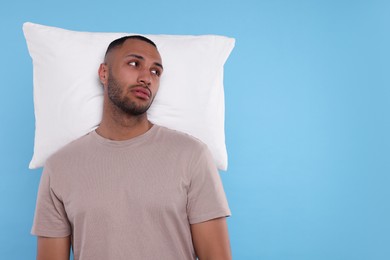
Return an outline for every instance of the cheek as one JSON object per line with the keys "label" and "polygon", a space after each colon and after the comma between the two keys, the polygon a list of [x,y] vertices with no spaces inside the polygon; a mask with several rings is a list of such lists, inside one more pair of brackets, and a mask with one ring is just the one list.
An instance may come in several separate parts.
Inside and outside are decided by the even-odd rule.
{"label": "cheek", "polygon": [[153,91],[155,95],[156,94],[159,88],[160,84],[160,83],[158,80],[156,83],[152,85],[151,89],[152,93]]}
{"label": "cheek", "polygon": [[132,69],[128,67],[124,66],[117,70],[117,78],[119,78],[123,80],[124,81],[132,81],[136,80],[138,76],[138,72],[134,69]]}
{"label": "cheek", "polygon": [[151,80],[151,84],[154,89],[158,89],[160,85],[160,78],[156,77],[152,77]]}

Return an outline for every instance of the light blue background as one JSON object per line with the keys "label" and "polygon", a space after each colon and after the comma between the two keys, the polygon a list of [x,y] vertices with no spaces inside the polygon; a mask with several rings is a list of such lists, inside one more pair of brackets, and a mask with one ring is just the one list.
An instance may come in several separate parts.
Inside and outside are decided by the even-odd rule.
{"label": "light blue background", "polygon": [[31,1],[13,0],[0,3],[0,58],[1,91],[0,114],[1,121],[0,136],[0,259],[35,259],[35,238],[29,234],[32,222],[36,196],[41,170],[28,170],[33,149],[34,119],[32,92],[32,65],[22,33],[22,22],[29,21],[76,30],[93,31],[128,31],[152,34],[219,34],[237,38],[236,45],[225,67],[226,121],[226,137],[229,155],[229,169],[222,177],[233,214],[229,221],[230,236],[234,259],[311,260],[363,259],[367,260],[390,259],[390,63],[390,1],[280,1],[247,1],[208,0],[190,1],[169,0],[163,1],[75,1]]}

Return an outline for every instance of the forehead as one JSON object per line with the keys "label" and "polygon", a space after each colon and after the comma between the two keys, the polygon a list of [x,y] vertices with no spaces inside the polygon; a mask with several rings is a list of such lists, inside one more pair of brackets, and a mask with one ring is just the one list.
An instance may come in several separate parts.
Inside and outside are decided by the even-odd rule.
{"label": "forehead", "polygon": [[109,55],[111,60],[113,59],[117,60],[118,59],[122,59],[132,54],[139,55],[137,56],[142,56],[144,59],[149,60],[152,62],[156,62],[161,63],[161,57],[156,47],[155,47],[149,43],[146,42],[138,39],[127,39],[122,45],[113,49]]}

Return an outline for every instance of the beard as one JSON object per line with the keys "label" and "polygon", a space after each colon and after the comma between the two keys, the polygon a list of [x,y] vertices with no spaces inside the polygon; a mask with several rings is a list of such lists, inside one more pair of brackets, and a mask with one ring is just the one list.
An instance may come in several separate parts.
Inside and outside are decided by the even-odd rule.
{"label": "beard", "polygon": [[123,86],[121,86],[119,82],[113,77],[111,73],[109,73],[108,82],[107,81],[108,87],[108,96],[112,103],[114,105],[118,108],[123,112],[129,115],[134,116],[138,116],[143,114],[147,112],[151,105],[153,101],[154,97],[151,97],[149,102],[146,104],[137,104],[137,102],[130,99],[128,96],[124,95],[125,90],[130,92],[131,86],[127,88]]}

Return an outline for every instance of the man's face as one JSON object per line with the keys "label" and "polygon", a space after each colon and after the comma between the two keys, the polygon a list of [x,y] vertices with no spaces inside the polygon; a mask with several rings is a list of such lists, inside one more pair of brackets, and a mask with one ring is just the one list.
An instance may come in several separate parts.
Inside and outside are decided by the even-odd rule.
{"label": "man's face", "polygon": [[127,114],[137,116],[145,113],[151,105],[154,99],[158,89],[162,72],[162,65],[161,58],[156,48],[147,42],[135,39],[128,39],[122,46],[112,51],[107,58],[108,71],[107,86],[107,94],[112,104]]}

